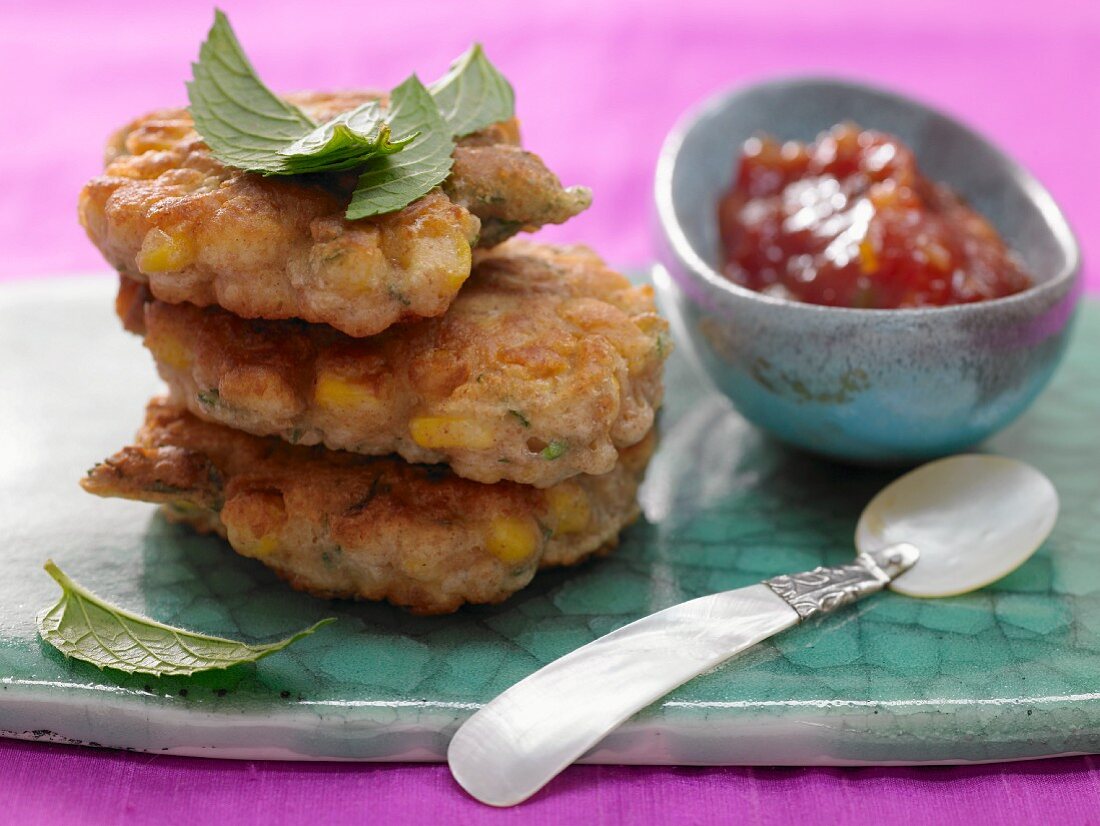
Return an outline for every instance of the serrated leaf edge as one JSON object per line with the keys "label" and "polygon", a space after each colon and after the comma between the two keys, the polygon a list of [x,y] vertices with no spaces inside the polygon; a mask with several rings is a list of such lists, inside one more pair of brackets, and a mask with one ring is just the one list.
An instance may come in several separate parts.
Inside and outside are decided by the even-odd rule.
{"label": "serrated leaf edge", "polygon": [[[129,673],[139,673],[157,676],[187,676],[205,671],[226,669],[235,665],[253,662],[284,649],[298,640],[335,621],[335,617],[325,618],[290,636],[272,643],[254,645],[240,641],[192,631],[167,624],[113,605],[68,577],[50,558],[44,565],[44,569],[63,589],[58,601],[37,614],[36,623],[40,636],[65,656],[95,665],[101,669],[108,668]],[[52,637],[57,634],[63,610],[71,598],[75,598],[91,634],[98,642],[102,650],[114,655],[95,630],[84,603],[93,604],[113,616],[134,641],[152,657],[159,660],[159,656],[142,643],[123,620],[169,632],[180,646],[199,658],[185,643],[181,637],[233,645],[250,651],[248,657],[230,658],[202,655],[203,659],[223,664],[190,667],[165,662],[168,668],[157,670],[130,666],[119,659],[119,665],[101,662],[67,651]],[[48,624],[52,614],[56,618],[51,628]]]}
{"label": "serrated leaf edge", "polygon": [[[287,127],[299,137],[307,134],[318,126],[305,112],[277,95],[265,85],[247,57],[226,15],[219,9],[215,9],[215,18],[206,38],[200,46],[198,61],[192,63],[192,80],[186,84],[192,117],[198,130],[217,159],[229,165],[251,171],[271,174],[273,170],[260,155],[271,153],[277,143],[295,139],[286,134]],[[279,137],[266,136],[245,130],[238,124],[230,124],[220,113],[208,94],[212,89],[235,106],[258,117],[285,124]],[[263,101],[242,100],[226,89],[219,74],[210,70],[211,61],[220,64],[227,74],[246,78],[256,87],[255,91],[263,97]],[[229,146],[233,139],[256,138],[261,144]],[[217,128],[216,123],[229,128],[231,135]],[[261,111],[262,104],[266,104],[272,111]]]}
{"label": "serrated leaf edge", "polygon": [[[444,121],[456,139],[474,133],[491,125],[515,116],[514,90],[510,83],[488,58],[481,43],[476,42],[452,63],[446,74],[429,86],[429,90],[436,102]],[[473,83],[475,90],[482,93],[475,106],[470,106],[468,100],[464,101],[463,96],[468,93],[468,86],[463,86],[464,81],[468,84]]]}
{"label": "serrated leaf edge", "polygon": [[[372,158],[360,176],[345,214],[347,220],[356,220],[401,209],[424,195],[447,178],[452,167],[454,142],[433,97],[416,75],[412,74],[394,89],[391,95],[388,121],[395,134],[417,133],[417,137],[400,153]],[[413,107],[416,128],[405,129],[402,120],[405,106]],[[366,204],[362,203],[368,192],[381,193],[383,197],[376,197]],[[411,167],[412,171],[401,173]]]}

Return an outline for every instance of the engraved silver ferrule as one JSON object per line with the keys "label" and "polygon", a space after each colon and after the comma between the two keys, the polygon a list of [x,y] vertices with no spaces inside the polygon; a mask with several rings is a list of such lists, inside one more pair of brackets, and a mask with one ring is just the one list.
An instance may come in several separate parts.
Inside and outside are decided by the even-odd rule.
{"label": "engraved silver ferrule", "polygon": [[767,586],[795,610],[802,621],[818,615],[831,612],[881,590],[897,576],[909,569],[919,559],[919,550],[909,543],[899,543],[871,552],[858,554],[853,563],[834,567],[819,567],[807,572],[779,576],[763,581]]}

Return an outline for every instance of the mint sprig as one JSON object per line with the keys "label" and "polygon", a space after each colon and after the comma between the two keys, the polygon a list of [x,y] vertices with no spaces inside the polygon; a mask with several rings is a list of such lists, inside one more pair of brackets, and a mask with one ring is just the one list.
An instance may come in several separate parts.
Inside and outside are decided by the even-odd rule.
{"label": "mint sprig", "polygon": [[478,44],[473,45],[429,91],[414,75],[392,91],[388,107],[371,101],[319,125],[298,108],[279,98],[263,83],[248,60],[225,14],[216,10],[214,22],[193,68],[193,80],[187,85],[192,117],[196,128],[216,158],[226,165],[266,175],[294,175],[357,169],[362,171],[345,217],[352,220],[401,209],[447,179],[455,139],[514,116],[514,95],[510,84],[488,60]]}
{"label": "mint sprig", "polygon": [[47,561],[45,569],[63,589],[58,602],[38,615],[37,626],[42,639],[69,657],[87,662],[101,668],[108,667],[126,672],[168,676],[188,675],[254,661],[281,650],[335,620],[329,617],[285,639],[273,643],[256,645],[188,631],[164,624],[111,605],[69,578],[51,561]]}

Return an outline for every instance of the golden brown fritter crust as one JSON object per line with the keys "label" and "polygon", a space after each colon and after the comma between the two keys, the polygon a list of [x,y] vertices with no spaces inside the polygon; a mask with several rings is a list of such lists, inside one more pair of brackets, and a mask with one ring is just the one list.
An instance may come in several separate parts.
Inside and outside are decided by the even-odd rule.
{"label": "golden brown fritter crust", "polygon": [[544,165],[539,157],[515,145],[475,135],[459,143],[453,155],[454,165],[450,176],[442,185],[443,190],[453,202],[464,207],[480,219],[481,225],[477,246],[481,248],[493,247],[522,231],[533,231],[544,225],[563,223],[590,206],[591,196],[588,190],[576,187],[563,189],[557,176]]}
{"label": "golden brown fritter crust", "polygon": [[[225,167],[212,157],[183,108],[151,113],[120,130],[108,143],[105,174],[90,181],[81,192],[78,215],[89,236],[113,266],[133,279],[148,282],[154,295],[163,301],[218,305],[246,318],[297,318],[330,324],[352,336],[371,336],[398,321],[444,314],[469,272],[472,248],[484,228],[482,245],[495,243],[522,229],[565,220],[589,205],[587,190],[565,190],[537,157],[520,149],[515,122],[499,124],[462,141],[455,152],[456,170],[445,185],[395,213],[349,222],[343,216],[357,177],[353,173],[269,178]],[[289,98],[317,119],[325,119],[378,95],[366,92],[300,94]]]}
{"label": "golden brown fritter crust", "polygon": [[123,278],[117,310],[127,326],[142,333],[175,400],[197,416],[259,435],[278,435],[292,442],[377,455],[395,452],[412,462],[449,464],[458,475],[488,484],[504,479],[544,487],[579,473],[600,474],[613,469],[620,450],[640,441],[651,427],[662,394],[661,371],[668,350],[666,322],[656,314],[651,288],[633,286],[585,247],[556,247],[513,241],[480,255],[472,277],[445,316],[397,326],[377,336],[356,340],[325,326],[289,321],[248,321],[221,310],[145,300],[143,288]]}
{"label": "golden brown fritter crust", "polygon": [[497,603],[526,585],[540,566],[569,565],[613,547],[622,528],[637,516],[635,495],[655,443],[652,435],[626,452],[612,472],[598,477],[580,476],[546,490],[505,482],[489,486],[458,478],[444,467],[409,465],[394,457],[370,458],[344,452],[290,445],[278,439],[256,437],[200,420],[162,400],[152,400],[136,443],[96,466],[80,484],[93,494],[163,503],[168,518],[222,534],[239,554],[258,559],[295,587],[318,596],[386,600],[424,615],[451,612],[464,603]]}

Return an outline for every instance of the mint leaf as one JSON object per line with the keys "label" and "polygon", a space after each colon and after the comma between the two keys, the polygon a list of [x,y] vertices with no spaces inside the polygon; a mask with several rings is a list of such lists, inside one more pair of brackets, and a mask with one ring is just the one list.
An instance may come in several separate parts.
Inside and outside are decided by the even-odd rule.
{"label": "mint leaf", "polygon": [[399,151],[405,143],[392,141],[378,102],[368,102],[319,126],[303,112],[280,98],[264,85],[247,59],[225,15],[216,10],[214,24],[201,48],[198,62],[193,65],[193,80],[188,86],[191,113],[197,129],[219,161],[249,171],[272,175],[304,174],[361,167],[370,157]]}
{"label": "mint leaf", "polygon": [[344,170],[363,166],[368,159],[378,154],[391,154],[400,150],[416,136],[412,135],[398,141],[391,140],[391,127],[385,122],[383,110],[377,102],[372,101],[340,115],[315,129],[280,151],[285,160],[281,174],[300,174],[324,171]]}
{"label": "mint leaf", "polygon": [[429,91],[413,76],[392,91],[388,110],[371,101],[318,126],[306,113],[275,95],[260,79],[245,54],[224,13],[215,10],[215,20],[192,68],[194,78],[187,85],[192,121],[216,159],[229,166],[266,175],[295,175],[355,169],[363,170],[345,216],[351,220],[387,213],[403,208],[444,181],[452,168],[453,140],[514,116],[514,94],[511,86],[485,56],[480,45],[473,45]]}
{"label": "mint leaf", "polygon": [[65,655],[103,668],[107,667],[130,673],[141,673],[165,676],[187,675],[254,661],[280,650],[336,620],[329,617],[283,640],[271,644],[254,645],[179,629],[110,605],[67,577],[51,560],[45,564],[45,570],[63,587],[59,602],[37,615],[37,623],[40,637]]}
{"label": "mint leaf", "polygon": [[200,49],[199,60],[192,65],[193,79],[187,86],[191,114],[197,130],[218,160],[227,165],[250,171],[279,174],[283,171],[285,160],[279,151],[314,130],[316,125],[304,112],[280,98],[263,84],[245,55],[224,13],[215,10],[215,21]]}
{"label": "mint leaf", "polygon": [[444,120],[455,137],[462,137],[485,128],[494,123],[504,121],[514,117],[514,92],[510,84],[486,57],[480,44],[475,44],[456,61],[445,76],[431,86],[431,92]]}
{"label": "mint leaf", "polygon": [[453,140],[432,96],[416,76],[412,75],[391,93],[387,119],[392,133],[402,139],[412,136],[412,140],[399,153],[375,156],[369,160],[359,180],[346,213],[347,219],[352,220],[385,213],[400,209],[422,196],[446,179],[452,167]]}

